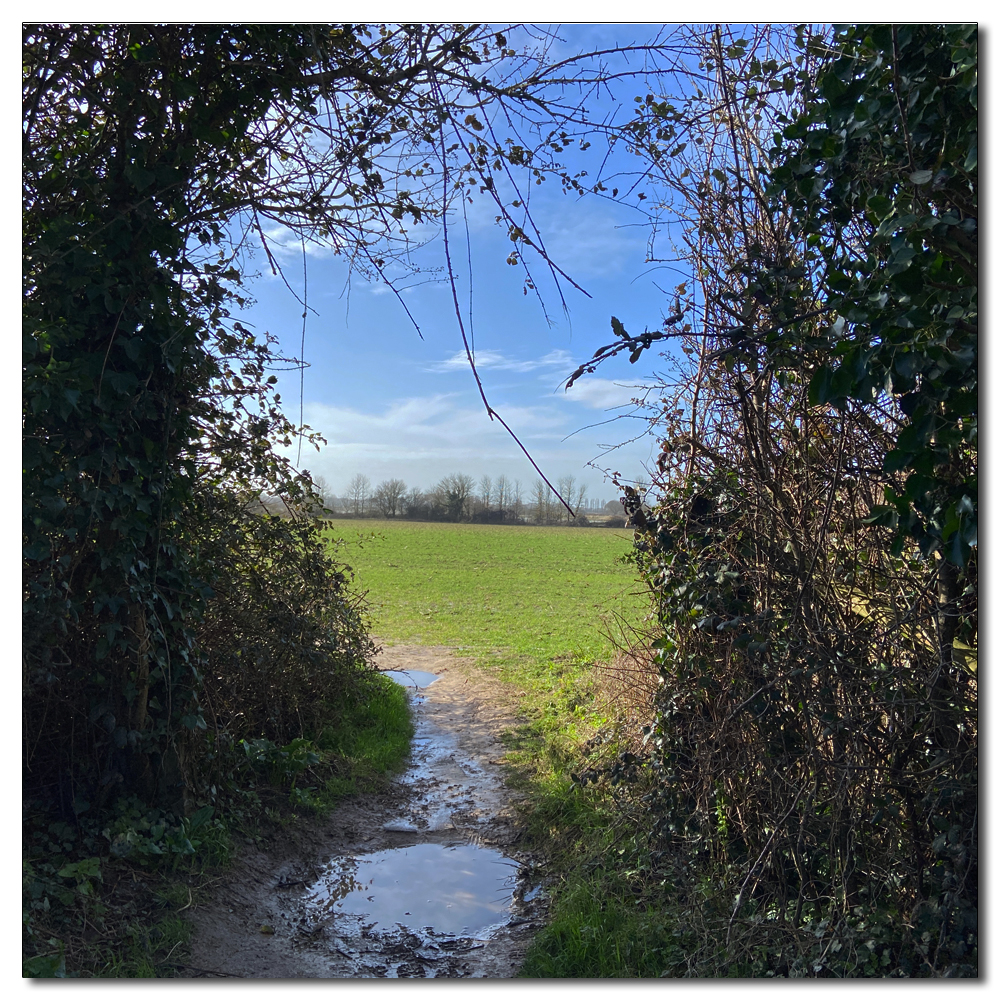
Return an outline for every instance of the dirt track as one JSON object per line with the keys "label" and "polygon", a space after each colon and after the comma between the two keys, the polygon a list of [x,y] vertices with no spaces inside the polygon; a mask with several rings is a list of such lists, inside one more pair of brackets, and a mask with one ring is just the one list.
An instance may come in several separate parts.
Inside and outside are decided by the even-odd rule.
{"label": "dirt track", "polygon": [[515,975],[530,938],[544,918],[545,897],[532,873],[531,859],[516,849],[518,830],[509,792],[502,780],[498,734],[513,721],[498,705],[498,690],[444,647],[395,646],[386,648],[379,659],[380,669],[427,672],[439,678],[412,695],[417,729],[410,766],[386,793],[345,801],[325,823],[298,824],[266,851],[248,851],[215,888],[210,902],[195,908],[190,975],[217,975],[253,978],[506,978]]}

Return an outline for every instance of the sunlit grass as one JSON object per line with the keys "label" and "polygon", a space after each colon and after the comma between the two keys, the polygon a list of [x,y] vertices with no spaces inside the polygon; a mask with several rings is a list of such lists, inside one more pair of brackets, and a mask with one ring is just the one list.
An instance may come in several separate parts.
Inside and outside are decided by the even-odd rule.
{"label": "sunlit grass", "polygon": [[406,693],[403,688],[384,676],[375,676],[365,687],[361,697],[351,700],[335,725],[327,726],[319,735],[315,743],[320,749],[335,756],[338,774],[326,780],[318,799],[321,806],[326,807],[334,804],[342,798],[363,791],[378,788],[385,778],[401,768],[409,752],[413,729]]}
{"label": "sunlit grass", "polygon": [[353,567],[358,584],[369,592],[375,632],[384,639],[430,645],[451,645],[486,661],[518,659],[526,667],[564,658],[602,660],[614,651],[606,633],[616,634],[620,622],[635,625],[646,611],[631,567],[619,561],[631,546],[631,532],[612,529],[502,526],[374,520],[332,522],[331,535],[344,538],[341,556]]}

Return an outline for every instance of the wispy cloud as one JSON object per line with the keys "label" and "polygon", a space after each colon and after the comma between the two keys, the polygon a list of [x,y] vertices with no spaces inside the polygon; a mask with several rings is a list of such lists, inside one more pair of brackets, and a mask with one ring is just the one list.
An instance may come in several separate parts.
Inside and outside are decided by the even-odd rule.
{"label": "wispy cloud", "polygon": [[578,280],[606,276],[630,270],[644,257],[645,231],[635,225],[640,220],[620,206],[612,207],[583,199],[575,203],[570,211],[555,213],[542,220],[546,248],[551,258],[558,266]]}
{"label": "wispy cloud", "polygon": [[644,382],[622,382],[586,376],[575,383],[570,389],[559,394],[562,398],[585,406],[592,409],[609,409],[629,406],[635,398],[642,399],[656,387]]}
{"label": "wispy cloud", "polygon": [[[305,421],[328,440],[318,453],[302,454],[302,465],[325,478],[335,491],[343,490],[356,472],[368,475],[374,483],[394,477],[427,489],[447,474],[460,471],[475,476],[504,474],[527,485],[537,475],[512,439],[497,422],[491,421],[483,408],[469,405],[467,396],[442,394],[392,400],[370,414],[353,408],[306,403]],[[500,406],[503,417],[551,479],[569,474],[586,477],[592,491],[603,489],[601,476],[585,466],[601,449],[589,435],[578,435],[569,447],[563,441],[575,428],[571,410],[554,405]]]}
{"label": "wispy cloud", "polygon": [[[331,246],[308,239],[304,241],[296,234],[287,228],[275,223],[263,227],[262,231],[268,247],[276,261],[283,264],[297,259],[301,260],[303,249],[308,258],[329,259],[337,256],[336,250]],[[270,274],[269,267],[266,272]]]}
{"label": "wispy cloud", "polygon": [[[488,350],[474,352],[474,358],[477,368],[518,372],[528,372],[546,368],[559,367],[568,368],[572,363],[572,356],[566,350],[556,349],[539,358],[524,360],[509,358],[498,351]],[[445,372],[468,369],[468,360],[464,351],[459,351],[448,358],[433,364],[423,370],[433,372]]]}

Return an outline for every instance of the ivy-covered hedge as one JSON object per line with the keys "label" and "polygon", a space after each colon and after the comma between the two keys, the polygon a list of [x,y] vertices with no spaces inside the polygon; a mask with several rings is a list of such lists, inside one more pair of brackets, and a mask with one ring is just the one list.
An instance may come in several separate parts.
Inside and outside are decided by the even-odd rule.
{"label": "ivy-covered hedge", "polygon": [[[620,338],[605,354],[630,348],[635,356],[665,336],[679,339],[683,354],[658,416],[663,442],[657,487],[646,499],[627,489],[638,564],[649,588],[661,632],[654,644],[662,684],[648,743],[656,783],[646,800],[655,817],[655,840],[694,907],[700,878],[728,900],[725,920],[711,917],[721,962],[734,975],[967,976],[978,973],[978,470],[977,31],[970,25],[852,25],[812,38],[802,26],[783,63],[772,34],[724,42],[719,30],[703,44],[713,112],[696,152],[664,175],[696,205],[685,240],[698,294],[682,285],[665,333]],[[672,108],[649,113],[675,127]]]}

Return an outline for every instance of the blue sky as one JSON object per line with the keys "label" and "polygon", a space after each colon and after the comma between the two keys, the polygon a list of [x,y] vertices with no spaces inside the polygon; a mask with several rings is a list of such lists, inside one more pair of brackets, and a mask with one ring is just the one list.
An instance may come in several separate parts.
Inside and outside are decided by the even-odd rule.
{"label": "blue sky", "polygon": [[[605,450],[643,431],[644,423],[628,417],[630,403],[655,366],[655,356],[630,366],[626,358],[615,359],[565,393],[560,386],[574,367],[611,339],[610,319],[613,314],[633,333],[658,327],[670,301],[656,286],[672,288],[681,276],[645,262],[649,231],[640,212],[605,199],[564,194],[552,180],[532,188],[531,208],[552,259],[590,294],[590,298],[563,281],[567,313],[551,280],[538,282],[546,310],[532,294],[524,295],[522,270],[504,263],[512,245],[484,199],[451,220],[451,248],[466,328],[473,332],[478,367],[490,402],[514,430],[551,481],[570,474],[587,484],[590,498],[613,499],[617,494],[598,468],[637,478],[659,449],[648,435],[611,453]],[[402,293],[423,335],[422,340],[387,286],[349,277],[348,264],[320,247],[306,248],[309,314],[305,335],[304,419],[329,441],[318,453],[304,448],[300,465],[323,477],[338,494],[359,471],[374,482],[397,476],[409,485],[427,489],[447,473],[505,475],[528,486],[537,476],[513,440],[487,416],[465,357],[448,282],[418,283]],[[289,356],[299,353],[303,309],[281,279],[271,275],[262,254],[254,260],[261,274],[248,285],[257,304],[241,318],[258,332],[269,331]],[[589,25],[566,30],[567,47],[645,39],[655,26]],[[288,283],[302,295],[303,249],[295,242],[277,250]],[[282,373],[279,387],[288,415],[297,420],[300,405],[299,374]],[[619,114],[626,119],[642,86],[627,82],[614,90]],[[443,266],[443,250],[439,240],[423,250],[422,263]],[[594,176],[601,153],[595,148],[586,165]],[[544,269],[536,260],[532,270],[538,278]]]}

